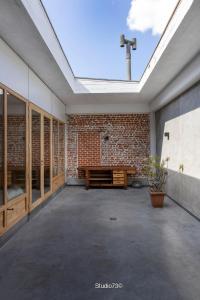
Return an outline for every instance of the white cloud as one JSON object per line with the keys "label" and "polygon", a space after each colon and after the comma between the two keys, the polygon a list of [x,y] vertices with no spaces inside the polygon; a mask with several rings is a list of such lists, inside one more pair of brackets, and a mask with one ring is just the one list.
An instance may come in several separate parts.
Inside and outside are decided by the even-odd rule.
{"label": "white cloud", "polygon": [[149,29],[151,29],[153,35],[162,34],[163,31],[176,5],[179,0],[132,0],[130,9],[128,15],[127,20],[127,24],[129,29],[144,32]]}

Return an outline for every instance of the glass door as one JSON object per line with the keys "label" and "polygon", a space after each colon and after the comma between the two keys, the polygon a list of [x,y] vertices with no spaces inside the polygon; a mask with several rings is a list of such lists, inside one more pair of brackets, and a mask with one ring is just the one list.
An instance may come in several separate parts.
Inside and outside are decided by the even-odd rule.
{"label": "glass door", "polygon": [[58,176],[58,172],[59,158],[59,124],[57,120],[53,119],[53,177],[54,177]]}
{"label": "glass door", "polygon": [[51,117],[46,113],[42,110],[35,106],[36,105],[31,104],[30,107],[30,158],[31,164],[30,169],[31,172],[30,187],[31,209],[35,208],[38,205],[51,193],[52,189],[51,181],[52,175],[52,149],[51,145],[52,137],[52,124]]}
{"label": "glass door", "polygon": [[8,202],[15,198],[25,193],[26,191],[26,103],[17,98],[16,96],[9,93],[7,93],[7,196]]}
{"label": "glass door", "polygon": [[9,91],[6,87],[4,90],[0,88],[0,235],[7,230],[28,213],[28,198],[27,189],[28,185],[27,174],[28,145],[27,112],[27,103],[25,99],[12,91]]}
{"label": "glass door", "polygon": [[64,123],[59,122],[59,156],[58,173],[60,174],[64,174],[65,168],[65,127]]}
{"label": "glass door", "polygon": [[15,93],[7,90],[6,92],[5,107],[6,114],[5,123],[5,151],[4,156],[5,160],[4,171],[5,173],[4,182],[5,189],[4,196],[6,208],[5,221],[6,230],[12,226],[20,219],[27,214],[28,210],[27,175],[27,166],[28,168],[27,159],[27,146],[28,142],[27,129],[27,101]]}
{"label": "glass door", "polygon": [[4,118],[4,93],[3,89],[0,88],[0,235],[3,231],[5,226],[5,216],[4,203],[5,205],[4,198],[4,190],[5,192],[4,179],[5,174],[4,169]]}
{"label": "glass door", "polygon": [[4,202],[4,93],[3,89],[0,88],[0,207],[3,206]]}
{"label": "glass door", "polygon": [[49,118],[45,115],[43,119],[43,129],[44,127],[43,134],[44,138],[43,139],[44,148],[43,146],[44,166],[44,170],[43,174],[44,178],[43,180],[44,186],[44,194],[46,195],[51,192],[51,151],[51,119]]}
{"label": "glass door", "polygon": [[31,109],[31,127],[30,125],[31,131],[31,135],[30,133],[31,139],[31,170],[31,183],[30,187],[31,187],[30,191],[31,201],[31,205],[35,206],[35,203],[42,198],[42,190],[41,177],[42,161],[41,140],[42,118],[42,117],[40,112],[33,109]]}
{"label": "glass door", "polygon": [[56,119],[53,119],[53,129],[52,135],[53,144],[52,142],[53,162],[53,169],[52,188],[53,192],[54,192],[64,185],[65,179],[65,173],[64,175],[65,169],[65,157],[64,159],[65,151],[65,124]]}

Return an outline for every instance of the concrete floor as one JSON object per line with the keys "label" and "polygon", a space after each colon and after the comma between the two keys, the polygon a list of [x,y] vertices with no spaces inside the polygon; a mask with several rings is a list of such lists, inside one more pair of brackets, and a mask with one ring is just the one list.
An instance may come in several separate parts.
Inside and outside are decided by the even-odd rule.
{"label": "concrete floor", "polygon": [[[79,187],[68,187],[44,208],[9,241],[0,251],[0,299],[5,300],[97,300],[179,300],[200,300],[200,223],[182,209],[166,198],[164,209],[155,209],[151,207],[147,191],[134,189],[122,190],[91,190],[87,191]],[[95,283],[123,283],[123,288],[95,289]]]}

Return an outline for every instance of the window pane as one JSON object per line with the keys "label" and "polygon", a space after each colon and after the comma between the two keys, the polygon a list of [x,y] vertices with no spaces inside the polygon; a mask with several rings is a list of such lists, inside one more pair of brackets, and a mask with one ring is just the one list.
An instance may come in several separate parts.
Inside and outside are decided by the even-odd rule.
{"label": "window pane", "polygon": [[44,192],[47,193],[50,189],[50,119],[44,117]]}
{"label": "window pane", "polygon": [[4,104],[4,93],[2,89],[0,89],[0,206],[2,206],[4,202],[4,192],[3,194],[4,188],[4,164],[3,166],[4,160],[4,124],[4,116],[3,112]]}
{"label": "window pane", "polygon": [[64,125],[63,123],[59,123],[59,174],[64,173],[65,163],[64,155],[65,149],[64,150],[65,142],[64,144],[65,135],[64,137],[65,129]]}
{"label": "window pane", "polygon": [[8,201],[16,197],[25,192],[26,184],[26,104],[13,95],[8,93],[7,98],[8,103],[7,106],[7,170],[7,185]]}
{"label": "window pane", "polygon": [[58,133],[58,122],[57,120],[53,120],[53,177],[57,176],[58,174],[58,143],[59,145],[58,136],[59,138]]}
{"label": "window pane", "polygon": [[41,169],[41,144],[40,140],[41,130],[41,115],[37,112],[36,111],[32,111],[32,201],[33,203],[38,199],[41,197],[41,187],[40,183]]}

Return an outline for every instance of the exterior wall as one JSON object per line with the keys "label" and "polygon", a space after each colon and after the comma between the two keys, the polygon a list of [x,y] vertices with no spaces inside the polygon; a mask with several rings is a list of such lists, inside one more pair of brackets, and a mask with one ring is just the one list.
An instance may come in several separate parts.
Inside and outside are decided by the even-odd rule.
{"label": "exterior wall", "polygon": [[78,174],[77,169],[78,166],[90,165],[121,165],[136,166],[138,173],[138,177],[143,176],[142,171],[146,159],[149,155],[150,151],[150,114],[104,114],[102,115],[68,115],[67,156],[67,168],[68,184],[76,183],[78,177],[82,177],[82,174]]}
{"label": "exterior wall", "polygon": [[4,84],[27,99],[61,120],[65,122],[65,106],[52,92],[32,71],[16,53],[0,38],[0,83]]}
{"label": "exterior wall", "polygon": [[[200,217],[200,158],[199,154],[200,144],[200,83],[198,83],[165,107],[156,112],[156,128],[157,148],[157,152],[163,160],[169,157],[168,167],[169,171],[167,186],[167,194],[174,199],[198,217]],[[164,132],[169,132],[169,140],[164,136]]]}

